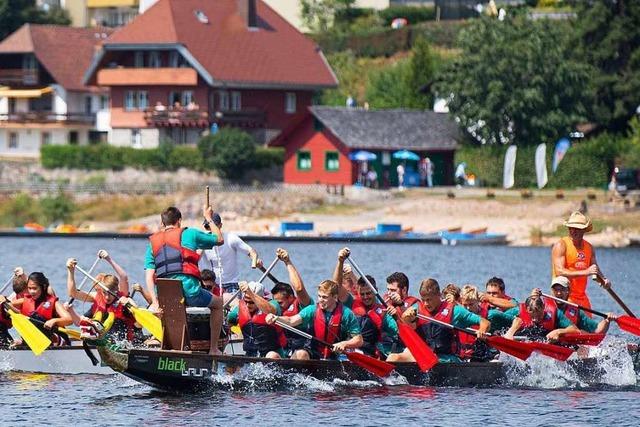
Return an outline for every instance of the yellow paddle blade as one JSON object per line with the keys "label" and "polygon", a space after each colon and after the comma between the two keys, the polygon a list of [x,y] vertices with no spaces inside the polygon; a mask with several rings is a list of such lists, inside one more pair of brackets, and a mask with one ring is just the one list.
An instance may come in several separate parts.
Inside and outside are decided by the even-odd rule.
{"label": "yellow paddle blade", "polygon": [[233,334],[238,335],[242,335],[242,332],[239,326],[237,325],[235,325],[230,328],[230,329]]}
{"label": "yellow paddle blade", "polygon": [[160,341],[164,340],[163,339],[163,329],[161,319],[152,313],[146,310],[132,306],[133,305],[128,305],[128,309],[132,312],[136,321],[151,333],[154,337]]}
{"label": "yellow paddle blade", "polygon": [[27,317],[21,314],[13,312],[12,310],[7,310],[11,318],[13,326],[35,355],[38,356],[51,345],[50,339],[33,324],[29,320]]}
{"label": "yellow paddle blade", "polygon": [[66,334],[67,335],[71,338],[80,340],[79,339],[81,338],[80,331],[72,329],[62,328],[58,328],[59,331]]}

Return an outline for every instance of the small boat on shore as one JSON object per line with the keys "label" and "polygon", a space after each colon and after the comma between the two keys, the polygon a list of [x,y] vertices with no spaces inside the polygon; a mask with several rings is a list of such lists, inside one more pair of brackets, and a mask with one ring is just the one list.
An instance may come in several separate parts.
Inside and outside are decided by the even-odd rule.
{"label": "small boat on shore", "polygon": [[507,234],[485,233],[487,232],[479,233],[447,232],[440,232],[439,235],[441,240],[441,244],[450,246],[463,245],[502,245],[507,244]]}

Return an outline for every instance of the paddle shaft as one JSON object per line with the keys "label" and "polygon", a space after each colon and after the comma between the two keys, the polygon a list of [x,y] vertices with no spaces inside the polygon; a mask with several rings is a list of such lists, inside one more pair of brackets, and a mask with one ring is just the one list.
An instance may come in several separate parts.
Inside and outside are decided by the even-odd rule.
{"label": "paddle shaft", "polygon": [[599,316],[604,318],[608,318],[608,315],[602,312],[594,310],[593,309],[578,305],[578,304],[564,300],[548,294],[542,293],[541,295],[544,297],[551,299],[557,302],[563,303],[574,307],[579,309]]}
{"label": "paddle shaft", "polygon": [[[90,275],[92,273],[98,263],[100,259],[98,256],[90,268],[89,271]],[[81,290],[86,282],[87,282],[88,278],[86,275],[81,282],[77,290]],[[71,308],[75,300],[75,298],[71,298],[70,300],[69,298],[68,304]]]}
{"label": "paddle shaft", "polygon": [[[268,271],[267,276],[274,284],[275,284],[279,283],[278,279],[269,272]],[[267,271],[265,267],[264,266],[260,266],[258,267],[263,273]]]}
{"label": "paddle shaft", "polygon": [[13,277],[14,279],[15,275],[11,275],[13,276],[3,285],[2,289],[0,289],[0,294],[4,293],[4,292],[9,285],[13,282]]}
{"label": "paddle shaft", "polygon": [[[428,316],[417,313],[417,317],[424,320],[436,323],[440,325],[466,334],[476,336],[478,331],[472,329],[462,328],[433,318]],[[486,334],[489,335],[491,334]]]}
{"label": "paddle shaft", "polygon": [[[631,317],[636,318],[635,314],[634,314],[611,287],[605,288],[605,289],[609,294],[626,313]],[[593,280],[597,281],[604,289],[605,279],[599,274],[595,274],[597,275],[593,275]]]}
{"label": "paddle shaft", "polygon": [[279,320],[276,320],[275,323],[283,328],[301,336],[305,338],[310,339],[319,343],[329,348],[333,348],[333,345],[325,341],[315,337],[290,325],[283,322]]}
{"label": "paddle shaft", "polygon": [[[97,279],[91,276],[91,274],[86,271],[79,266],[77,265],[74,267],[88,278],[90,279],[100,286],[103,290],[111,295],[115,298],[117,299],[118,295],[114,292],[109,289],[106,285]],[[130,305],[129,303],[126,305]]]}
{"label": "paddle shaft", "polygon": [[[260,278],[259,277],[258,283],[262,283],[267,276],[270,272],[275,266],[279,260],[279,259],[280,258],[276,257],[269,266],[264,272]],[[236,299],[240,294],[242,290],[238,290],[224,305],[223,309],[227,309],[230,305],[232,301]]]}
{"label": "paddle shaft", "polygon": [[376,297],[381,304],[388,307],[388,303],[384,301],[384,300],[377,289],[376,288],[369,280],[354,260],[350,257],[346,258],[349,262],[358,273],[361,277],[374,293],[375,293]]}

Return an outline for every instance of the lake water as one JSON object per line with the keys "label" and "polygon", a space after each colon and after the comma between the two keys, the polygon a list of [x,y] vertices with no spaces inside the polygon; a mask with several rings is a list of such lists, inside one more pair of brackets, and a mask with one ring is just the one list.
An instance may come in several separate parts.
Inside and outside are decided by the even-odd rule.
{"label": "lake water", "polygon": [[[582,426],[587,425],[638,426],[640,388],[629,357],[622,351],[625,341],[637,341],[635,337],[621,332],[612,325],[612,338],[607,338],[604,387],[594,389],[578,382],[569,369],[557,362],[537,356],[530,358],[530,374],[514,373],[507,387],[483,389],[437,388],[367,382],[352,384],[322,381],[300,376],[290,379],[286,389],[272,390],[267,382],[256,379],[255,386],[238,390],[225,381],[225,386],[202,395],[170,395],[159,393],[122,376],[60,376],[13,373],[9,370],[0,372],[0,401],[9,425],[44,423],[67,426],[70,422],[97,425],[214,425],[247,424],[274,425],[310,423],[320,425],[481,425],[509,424]],[[404,271],[409,277],[414,295],[421,278],[434,277],[443,285],[447,283],[483,285],[493,275],[504,277],[509,295],[523,299],[535,286],[547,288],[550,277],[550,248],[450,247],[414,244],[358,244],[350,245],[353,256],[361,268],[381,282],[393,271]],[[144,282],[143,260],[146,241],[123,239],[1,238],[4,253],[0,260],[0,282],[9,278],[13,267],[21,264],[27,272],[44,271],[59,294],[63,293],[66,277],[65,260],[75,256],[86,270],[91,266],[99,249],[106,249],[128,272],[132,281]],[[340,244],[260,242],[253,244],[268,264],[272,260],[279,245],[288,249],[308,288],[315,295],[315,285],[332,274]],[[597,249],[600,265],[624,301],[633,309],[640,312],[640,278],[636,271],[640,265],[640,249]],[[591,283],[589,292],[593,307],[603,311],[621,312],[605,291]],[[247,279],[257,279],[260,273],[249,269],[248,260],[243,269]],[[279,264],[273,274],[285,280],[287,271]],[[267,378],[274,373],[260,372],[258,377]]]}

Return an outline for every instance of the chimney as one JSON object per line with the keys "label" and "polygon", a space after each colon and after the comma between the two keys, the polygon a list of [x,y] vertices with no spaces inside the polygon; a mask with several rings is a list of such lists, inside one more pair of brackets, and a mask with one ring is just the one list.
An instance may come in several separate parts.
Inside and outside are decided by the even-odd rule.
{"label": "chimney", "polygon": [[257,9],[256,0],[237,0],[237,4],[238,12],[242,18],[244,23],[246,24],[248,28],[258,28],[257,17]]}

